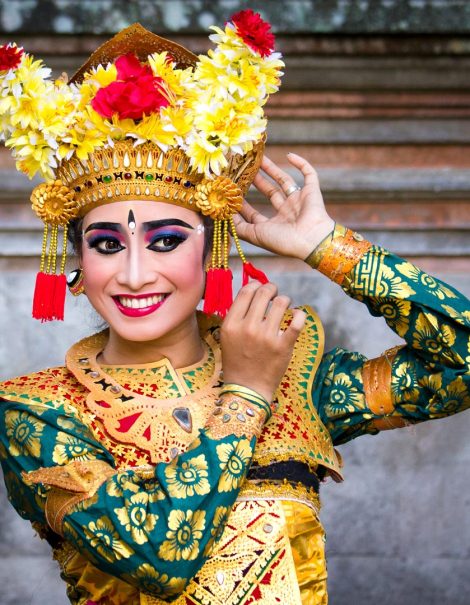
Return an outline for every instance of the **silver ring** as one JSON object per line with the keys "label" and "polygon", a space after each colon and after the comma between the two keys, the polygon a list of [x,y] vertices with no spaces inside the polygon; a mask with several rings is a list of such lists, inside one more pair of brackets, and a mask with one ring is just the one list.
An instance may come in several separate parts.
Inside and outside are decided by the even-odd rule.
{"label": "silver ring", "polygon": [[301,190],[301,187],[300,187],[296,185],[291,185],[285,192],[286,197],[288,197],[295,192]]}

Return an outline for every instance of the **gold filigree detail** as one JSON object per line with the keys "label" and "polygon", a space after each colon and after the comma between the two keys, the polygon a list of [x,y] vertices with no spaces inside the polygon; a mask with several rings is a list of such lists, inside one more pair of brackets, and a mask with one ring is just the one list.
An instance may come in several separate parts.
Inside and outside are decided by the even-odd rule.
{"label": "gold filigree detail", "polygon": [[72,219],[76,217],[78,210],[74,198],[74,192],[59,179],[49,183],[42,183],[33,189],[31,196],[32,209],[43,222],[50,225],[58,225],[65,226]]}
{"label": "gold filigree detail", "polygon": [[217,177],[214,179],[205,179],[196,186],[196,190],[194,198],[197,209],[203,214],[210,217],[215,220],[222,220],[227,219],[240,211],[243,203],[243,196],[239,187],[230,179],[226,177]]}
{"label": "gold filigree detail", "polygon": [[[148,457],[140,460],[140,464],[147,461],[153,463],[169,460],[180,452],[185,451],[197,435],[199,429],[203,428],[214,408],[215,401],[218,397],[220,384],[221,356],[220,350],[212,335],[213,330],[208,330],[205,335],[205,342],[209,350],[204,359],[199,365],[204,365],[208,356],[213,359],[212,374],[208,380],[204,372],[204,383],[195,380],[196,390],[192,393],[184,379],[185,369],[176,371],[167,360],[162,361],[168,374],[165,387],[155,396],[140,395],[124,387],[127,375],[126,369],[116,370],[110,376],[98,363],[96,359],[107,341],[107,331],[82,340],[67,353],[67,365],[75,377],[90,391],[80,409],[87,425],[92,421],[92,428],[100,433],[98,437],[113,454],[117,450],[120,455],[118,443],[132,445],[134,450],[148,453]],[[174,419],[174,414],[176,408],[186,408],[192,419],[190,431],[181,427]]]}

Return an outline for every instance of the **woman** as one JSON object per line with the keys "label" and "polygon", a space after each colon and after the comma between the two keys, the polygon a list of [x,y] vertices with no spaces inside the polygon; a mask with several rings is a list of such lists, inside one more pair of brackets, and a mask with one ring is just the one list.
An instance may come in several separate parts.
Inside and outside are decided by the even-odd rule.
{"label": "woman", "polygon": [[[339,460],[333,446],[360,435],[454,413],[468,407],[468,301],[455,291],[333,221],[325,211],[315,171],[303,158],[290,153],[288,162],[304,176],[299,189],[290,176],[265,158],[254,185],[272,201],[275,216],[266,218],[240,199],[260,165],[263,97],[248,107],[259,123],[253,126],[239,105],[253,81],[272,92],[273,72],[261,78],[277,62],[265,24],[249,12],[236,15],[223,31],[217,30],[218,50],[194,69],[202,88],[186,73],[168,72],[169,56],[155,56],[139,29],[111,41],[79,74],[80,100],[88,107],[86,127],[97,127],[89,151],[78,136],[81,113],[52,153],[65,154],[56,170],[47,155],[44,165],[58,180],[40,187],[33,196],[33,206],[46,224],[41,270],[36,287],[34,313],[43,320],[61,315],[60,287],[65,260],[57,264],[58,225],[71,230],[81,266],[70,286],[76,294],[83,290],[110,329],[73,345],[64,366],[2,383],[0,424],[1,458],[12,505],[52,544],[72,603],[102,604],[147,603],[327,603],[326,574],[318,495],[319,483],[326,475],[341,480]],[[289,301],[253,267],[244,261],[245,282],[251,276],[265,283],[247,282],[230,307],[228,256],[229,229],[238,248],[237,235],[272,252],[303,259],[342,286],[346,293],[365,303],[374,315],[381,315],[407,343],[371,361],[358,354],[337,349],[323,356],[322,328],[311,308],[288,310]],[[156,131],[161,140],[172,129],[158,128],[166,107],[173,108],[172,127],[185,119],[176,113],[184,96],[195,126],[165,151],[151,138]],[[211,117],[197,112],[206,85],[212,98],[222,73],[231,92],[230,127],[218,120],[227,107],[208,103]],[[16,152],[21,167],[43,161],[25,151],[25,141],[14,131],[15,97],[7,115],[12,125],[7,142]],[[73,91],[56,84],[59,96],[73,105]],[[140,63],[121,51],[130,38]],[[203,293],[205,309],[226,318],[195,313]],[[173,46],[178,65],[185,65],[185,53]],[[114,138],[107,148],[101,139],[104,133]]]}

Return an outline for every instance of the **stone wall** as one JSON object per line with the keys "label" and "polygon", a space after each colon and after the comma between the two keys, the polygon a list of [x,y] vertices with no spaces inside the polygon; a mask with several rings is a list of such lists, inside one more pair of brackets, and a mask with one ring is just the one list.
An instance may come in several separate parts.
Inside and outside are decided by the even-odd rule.
{"label": "stone wall", "polygon": [[[269,100],[269,154],[285,167],[285,154],[291,150],[304,154],[318,169],[328,207],[334,219],[355,228],[374,241],[406,257],[470,295],[470,83],[469,3],[434,0],[330,1],[237,2],[232,0],[116,1],[10,0],[0,3],[0,42],[16,39],[57,71],[73,73],[92,50],[112,32],[136,20],[202,53],[207,48],[206,25],[225,20],[236,8],[258,5],[273,21],[287,65],[282,91]],[[323,520],[327,529],[331,604],[336,605],[357,604],[410,605],[463,605],[468,602],[470,545],[469,444],[470,414],[361,439],[342,447],[346,480],[342,485],[327,483],[323,488]],[[17,175],[7,152],[0,152],[0,335],[0,370],[2,378],[62,363],[65,350],[73,341],[97,328],[98,322],[83,300],[69,301],[64,324],[38,326],[30,317],[31,285],[37,268],[42,226],[30,214],[27,201],[31,183]],[[374,357],[399,341],[380,319],[372,319],[362,305],[347,298],[338,287],[296,262],[246,248],[295,303],[311,303],[325,322],[328,349],[338,344]],[[0,605],[27,603],[38,605],[65,605],[67,600],[48,550],[8,506],[3,490],[0,523]],[[253,192],[250,199],[263,211],[269,211],[265,202]]]}

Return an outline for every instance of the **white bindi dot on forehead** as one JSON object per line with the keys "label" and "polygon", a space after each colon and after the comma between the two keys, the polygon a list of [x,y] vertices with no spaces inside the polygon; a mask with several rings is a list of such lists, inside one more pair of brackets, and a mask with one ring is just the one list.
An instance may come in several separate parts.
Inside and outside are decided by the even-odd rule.
{"label": "white bindi dot on forehead", "polygon": [[196,233],[200,234],[204,233],[204,229],[205,231],[204,225],[200,224],[198,224],[196,228]]}
{"label": "white bindi dot on forehead", "polygon": [[136,226],[136,224],[134,214],[132,210],[129,211],[128,220],[128,226],[131,231],[134,231]]}

